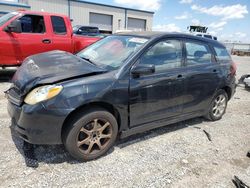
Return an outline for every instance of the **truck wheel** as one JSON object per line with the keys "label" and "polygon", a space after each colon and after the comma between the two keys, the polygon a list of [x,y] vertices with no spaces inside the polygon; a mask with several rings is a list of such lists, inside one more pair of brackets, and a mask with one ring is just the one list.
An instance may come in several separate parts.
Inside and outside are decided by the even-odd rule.
{"label": "truck wheel", "polygon": [[226,92],[223,90],[219,90],[216,94],[212,101],[211,102],[208,113],[205,116],[205,118],[212,121],[216,121],[222,118],[223,115],[225,114],[228,100],[228,96]]}
{"label": "truck wheel", "polygon": [[98,108],[92,108],[94,109],[78,114],[72,118],[67,127],[63,135],[63,142],[67,151],[75,158],[81,161],[87,161],[95,159],[101,156],[107,152],[114,144],[118,133],[118,125],[116,120],[114,116],[106,110]]}

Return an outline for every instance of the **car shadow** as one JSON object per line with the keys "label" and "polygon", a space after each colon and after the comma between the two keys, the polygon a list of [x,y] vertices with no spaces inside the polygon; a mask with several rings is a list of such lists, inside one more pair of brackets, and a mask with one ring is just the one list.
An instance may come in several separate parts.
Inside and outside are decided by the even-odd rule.
{"label": "car shadow", "polygon": [[25,163],[27,167],[37,168],[38,167],[40,162],[41,162],[49,164],[58,164],[66,162],[71,163],[79,163],[78,161],[73,159],[65,149],[63,145],[33,145],[26,142],[21,139],[18,135],[14,129],[13,123],[10,127],[11,134],[13,142],[14,142],[15,146],[24,159]]}
{"label": "car shadow", "polygon": [[[32,145],[25,142],[18,136],[13,127],[15,127],[11,124],[10,128],[13,142],[20,153],[24,158],[27,167],[37,168],[40,162],[50,164],[58,164],[66,162],[72,164],[77,164],[83,162],[78,161],[71,157],[69,153],[65,149],[63,145]],[[118,139],[115,145],[115,147],[123,148],[136,143],[150,139],[171,132],[175,131],[192,126],[193,128],[202,129],[198,125],[206,120],[202,118],[195,118],[192,119],[173,124],[167,125],[168,126],[158,128],[131,136],[123,139]],[[104,155],[105,156],[110,154],[114,151],[113,147],[109,152]]]}
{"label": "car shadow", "polygon": [[16,69],[0,69],[0,83],[3,82],[10,82],[11,78],[12,78],[16,71]]}
{"label": "car shadow", "polygon": [[172,124],[164,126],[164,127],[157,128],[141,133],[133,135],[123,139],[119,140],[118,141],[116,145],[117,147],[122,148],[126,147],[135,143],[137,143],[143,141],[171,132],[175,131],[192,126],[193,127],[198,129],[202,129],[198,125],[203,122],[206,121],[204,118],[200,117],[196,118]]}

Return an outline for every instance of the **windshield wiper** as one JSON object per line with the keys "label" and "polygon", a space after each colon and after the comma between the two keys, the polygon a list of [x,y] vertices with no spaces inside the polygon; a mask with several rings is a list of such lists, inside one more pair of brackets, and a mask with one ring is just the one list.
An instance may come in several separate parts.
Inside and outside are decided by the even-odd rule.
{"label": "windshield wiper", "polygon": [[91,63],[91,64],[98,65],[89,59],[91,58],[89,58],[83,57],[79,57]]}

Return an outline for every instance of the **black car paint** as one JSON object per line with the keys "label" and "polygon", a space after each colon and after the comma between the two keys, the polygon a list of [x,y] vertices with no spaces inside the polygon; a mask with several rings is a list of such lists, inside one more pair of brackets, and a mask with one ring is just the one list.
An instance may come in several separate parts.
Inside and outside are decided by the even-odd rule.
{"label": "black car paint", "polygon": [[[82,69],[76,66],[59,73],[51,71],[49,75],[44,67],[45,73],[22,82],[27,75],[20,75],[22,71],[18,71],[14,77],[14,81],[13,88],[21,89],[21,93],[24,97],[31,89],[40,85],[51,84],[59,84],[63,86],[62,92],[54,98],[34,105],[28,105],[23,102],[20,106],[13,104],[10,99],[8,105],[8,110],[17,130],[23,139],[34,144],[58,144],[62,143],[61,137],[64,124],[76,111],[95,105],[102,106],[108,109],[116,116],[119,126],[119,131],[122,137],[183,120],[204,115],[208,109],[207,108],[216,90],[226,87],[230,88],[232,95],[235,89],[234,76],[230,76],[230,63],[220,65],[213,56],[213,62],[204,66],[185,66],[185,50],[183,47],[183,67],[177,69],[173,69],[160,74],[144,75],[138,78],[133,77],[131,71],[138,62],[141,55],[151,46],[160,40],[170,38],[184,40],[188,39],[203,42],[209,45],[213,53],[212,45],[217,46],[223,46],[216,41],[183,34],[150,33],[146,34],[136,33],[130,35],[139,37],[142,36],[150,39],[142,48],[125,62],[120,69],[108,72],[69,54],[62,55],[63,52],[51,52],[29,57],[36,63],[41,62],[40,67],[44,61],[48,64],[54,61],[59,68],[65,63],[74,63],[80,61],[87,65],[88,71],[85,70],[85,65]],[[120,34],[121,35],[128,35],[128,33]]]}
{"label": "black car paint", "polygon": [[59,51],[50,51],[52,52],[42,53],[37,55],[31,56],[25,60],[21,67],[17,71],[14,76],[12,80],[13,84],[20,89],[21,93],[25,95],[32,87],[49,83],[53,83],[81,76],[91,75],[95,73],[97,74],[107,71],[94,65],[74,55],[67,52]]}

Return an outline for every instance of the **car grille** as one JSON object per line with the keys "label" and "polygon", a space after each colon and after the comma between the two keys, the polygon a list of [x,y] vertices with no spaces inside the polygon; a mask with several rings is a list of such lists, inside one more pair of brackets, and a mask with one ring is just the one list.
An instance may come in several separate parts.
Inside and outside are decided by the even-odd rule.
{"label": "car grille", "polygon": [[22,104],[23,100],[23,98],[19,89],[14,86],[12,87],[4,93],[6,93],[6,98],[12,103],[18,106],[20,106]]}

